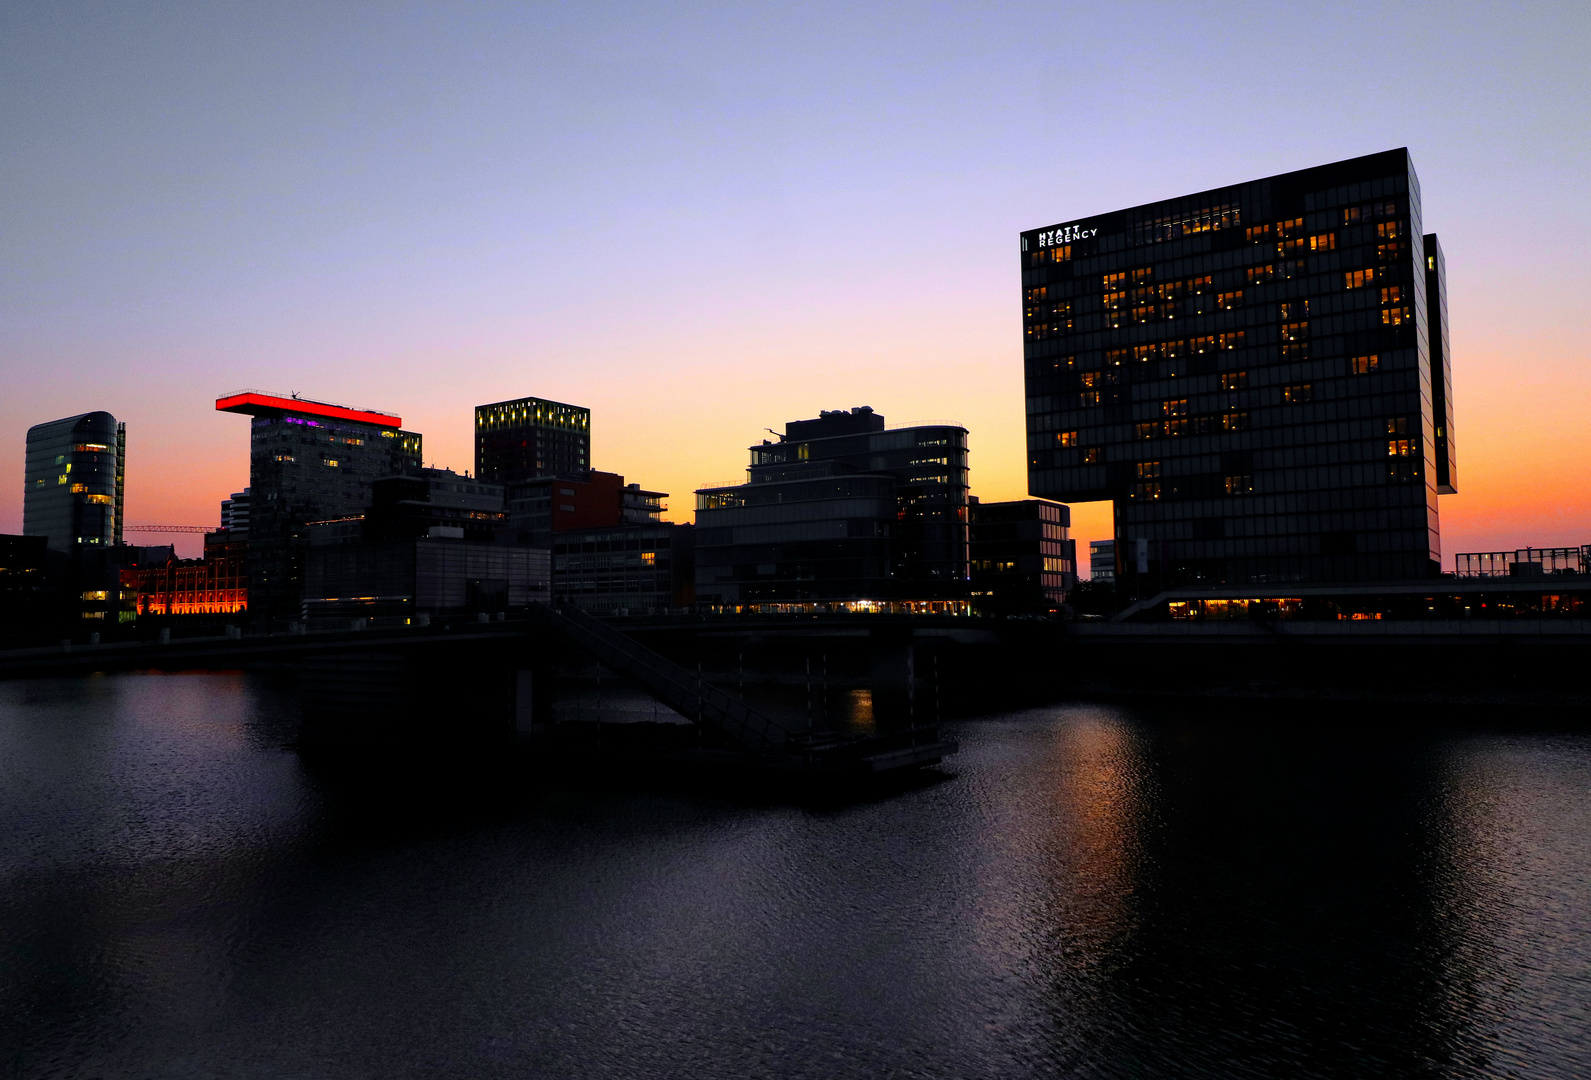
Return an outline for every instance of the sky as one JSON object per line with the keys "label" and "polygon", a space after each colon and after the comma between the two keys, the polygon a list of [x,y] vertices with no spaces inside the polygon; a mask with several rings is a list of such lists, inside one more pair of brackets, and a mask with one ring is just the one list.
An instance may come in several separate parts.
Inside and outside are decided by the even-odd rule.
{"label": "sky", "polygon": [[[248,482],[248,419],[213,411],[216,397],[247,386],[393,412],[424,437],[428,463],[472,469],[473,406],[531,394],[593,409],[593,465],[671,494],[669,519],[691,521],[695,487],[742,478],[750,443],[818,410],[870,405],[894,423],[954,420],[970,429],[973,492],[987,501],[1026,495],[1018,232],[1029,228],[1405,145],[1421,178],[1425,224],[1447,251],[1459,493],[1440,499],[1443,553],[1591,543],[1591,471],[1587,471],[1591,322],[1591,5],[1009,4],[62,4],[13,1],[0,7],[0,532],[21,532],[25,429],[34,423],[101,408],[128,423],[127,521],[214,526],[222,499]],[[1108,503],[1072,507],[1078,545],[1110,535]],[[194,555],[199,538],[138,535]]]}

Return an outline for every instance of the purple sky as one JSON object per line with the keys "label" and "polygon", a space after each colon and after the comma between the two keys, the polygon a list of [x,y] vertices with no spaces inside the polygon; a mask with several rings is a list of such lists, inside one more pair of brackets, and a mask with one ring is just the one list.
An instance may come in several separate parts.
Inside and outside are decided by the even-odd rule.
{"label": "purple sky", "polygon": [[[24,429],[66,414],[105,408],[129,423],[129,520],[213,524],[219,500],[247,482],[246,421],[212,412],[215,396],[247,385],[394,411],[426,436],[429,460],[470,468],[472,405],[530,393],[593,407],[595,464],[673,494],[671,518],[689,521],[693,486],[738,476],[761,429],[825,409],[869,403],[893,421],[955,419],[970,427],[975,491],[989,499],[1024,494],[1018,230],[1406,144],[1422,177],[1426,226],[1441,235],[1449,260],[1461,494],[1442,499],[1445,551],[1591,541],[1583,427],[1591,405],[1587,343],[1591,9],[1584,3],[1485,8],[1334,5],[639,6],[551,5],[67,5],[12,2],[0,20],[0,531],[20,531]],[[1103,535],[1099,507],[1077,507],[1080,538]]]}

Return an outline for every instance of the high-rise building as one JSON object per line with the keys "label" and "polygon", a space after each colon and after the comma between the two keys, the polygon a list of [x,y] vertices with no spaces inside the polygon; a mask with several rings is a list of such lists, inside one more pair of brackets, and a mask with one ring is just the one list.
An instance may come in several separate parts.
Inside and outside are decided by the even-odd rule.
{"label": "high-rise building", "polygon": [[252,416],[249,497],[249,607],[253,619],[268,622],[297,619],[300,613],[303,565],[308,522],[363,514],[371,502],[374,480],[421,467],[421,435],[401,430],[400,417],[304,399],[246,391],[217,399],[216,409]]}
{"label": "high-rise building", "polygon": [[108,412],[95,411],[37,425],[27,430],[23,534],[46,537],[49,550],[73,555],[83,548],[110,548],[122,542],[125,486],[125,426]]}
{"label": "high-rise building", "polygon": [[781,610],[804,606],[885,607],[896,610],[965,610],[967,606],[968,553],[967,430],[959,426],[939,425],[885,429],[884,416],[863,408],[821,412],[817,419],[789,422],[779,440],[752,446],[748,483],[700,489],[697,493],[696,590],[698,601],[718,607]]}
{"label": "high-rise building", "polygon": [[490,483],[510,484],[547,476],[559,476],[581,480],[590,469],[590,409],[534,398],[524,398],[475,407],[476,475]]}
{"label": "high-rise building", "polygon": [[1456,481],[1443,261],[1435,236],[1424,232],[1419,184],[1407,151],[1400,149],[1023,232],[1021,246],[1030,493],[1069,502],[1112,500],[1117,553],[1134,551],[1133,565],[1117,573],[1134,593],[1187,584],[1408,579],[1439,573],[1438,493],[1451,493]]}

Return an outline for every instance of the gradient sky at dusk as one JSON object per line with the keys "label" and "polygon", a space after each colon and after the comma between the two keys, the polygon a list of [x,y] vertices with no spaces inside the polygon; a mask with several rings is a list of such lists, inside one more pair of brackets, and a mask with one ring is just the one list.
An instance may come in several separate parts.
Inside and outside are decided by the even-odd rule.
{"label": "gradient sky at dusk", "polygon": [[[1425,223],[1447,250],[1461,494],[1441,498],[1444,553],[1591,542],[1586,426],[1591,415],[1591,151],[1591,5],[1523,5],[593,5],[4,4],[0,27],[0,532],[20,532],[25,428],[63,415],[104,408],[128,422],[128,520],[214,524],[220,499],[247,483],[247,418],[213,412],[215,397],[248,386],[393,411],[424,436],[429,462],[472,469],[472,406],[530,393],[593,408],[594,465],[673,494],[670,518],[690,521],[693,487],[742,476],[747,445],[787,420],[866,403],[894,422],[953,419],[970,428],[974,492],[987,500],[1025,494],[1018,231],[1397,146],[1409,146],[1422,182]],[[1109,535],[1108,508],[1074,507],[1080,541]]]}

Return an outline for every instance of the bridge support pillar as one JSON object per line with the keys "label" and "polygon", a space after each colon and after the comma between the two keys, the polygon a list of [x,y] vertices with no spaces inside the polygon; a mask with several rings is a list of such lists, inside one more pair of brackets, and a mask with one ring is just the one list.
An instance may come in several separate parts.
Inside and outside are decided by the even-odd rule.
{"label": "bridge support pillar", "polygon": [[914,720],[915,650],[910,629],[890,628],[875,629],[871,636],[871,680],[873,711],[876,723],[883,728],[908,726]]}

